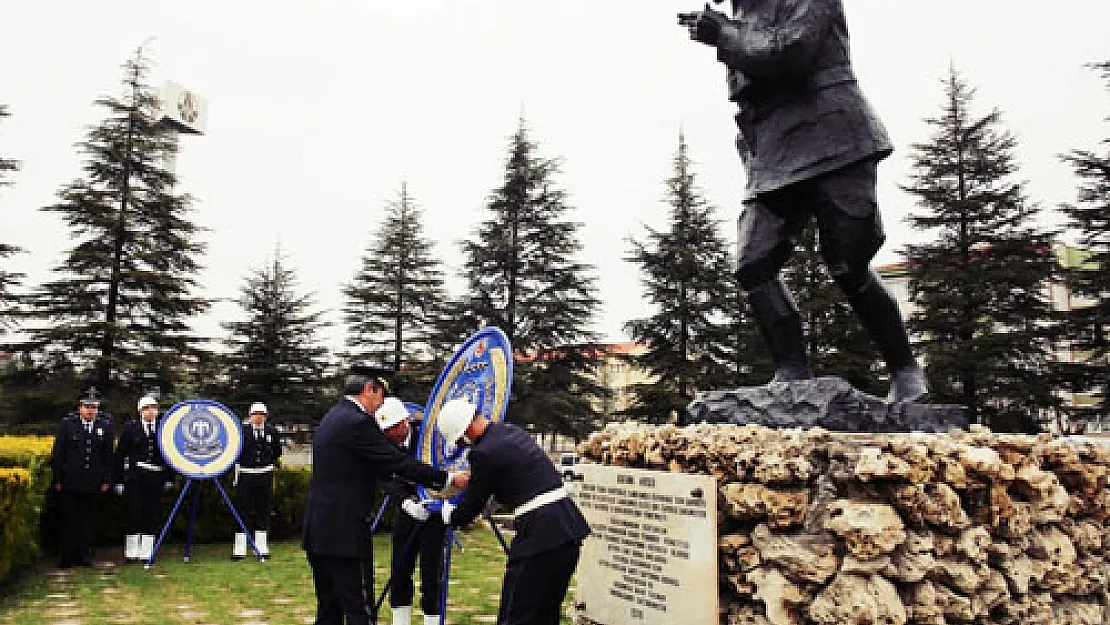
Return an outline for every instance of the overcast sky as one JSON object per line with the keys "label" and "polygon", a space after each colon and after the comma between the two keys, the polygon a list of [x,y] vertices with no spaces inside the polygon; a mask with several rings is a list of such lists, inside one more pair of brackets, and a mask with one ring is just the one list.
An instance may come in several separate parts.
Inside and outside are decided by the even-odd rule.
{"label": "overcast sky", "polygon": [[[0,190],[0,240],[30,250],[9,260],[10,269],[27,272],[29,285],[42,282],[72,243],[59,216],[38,211],[81,171],[74,145],[105,113],[91,104],[99,96],[121,93],[122,65],[145,40],[155,86],[171,79],[207,97],[210,108],[208,134],[184,138],[177,166],[181,188],[197,198],[193,220],[207,229],[203,295],[226,300],[196,324],[203,334],[222,334],[217,323],[239,314],[232,301],[250,270],[268,263],[278,245],[329,319],[338,321],[341,284],[350,280],[384,210],[405,180],[424,213],[426,233],[453,274],[462,260],[458,244],[486,217],[485,198],[500,183],[508,139],[523,114],[543,156],[564,159],[561,178],[581,229],[585,260],[597,266],[603,309],[596,328],[608,340],[626,340],[621,324],[652,313],[642,298],[637,269],[624,261],[630,236],[643,237],[643,226],[664,227],[666,208],[661,201],[680,129],[684,130],[702,189],[718,209],[725,236],[733,239],[743,177],[733,146],[734,129],[720,66],[709,48],[691,42],[675,22],[675,12],[700,9],[700,2],[584,0],[426,0],[420,3],[340,0],[295,3],[213,0],[180,3],[122,0],[30,2],[5,1],[0,21],[0,99],[12,114],[0,124],[0,156],[22,160],[12,187]],[[1095,148],[1109,133],[1110,98],[1100,77],[1084,64],[1110,59],[1110,3],[1105,0],[844,0],[859,81],[895,141],[896,153],[880,167],[880,200],[889,238],[876,263],[895,262],[900,248],[919,237],[903,224],[913,201],[897,187],[906,182],[909,146],[930,137],[924,119],[940,111],[943,79],[952,65],[976,88],[979,111],[996,106],[1019,141],[1017,155],[1030,196],[1047,209],[1075,198],[1075,179],[1056,156],[1073,148]],[[325,337],[336,348],[343,337],[338,326]]]}

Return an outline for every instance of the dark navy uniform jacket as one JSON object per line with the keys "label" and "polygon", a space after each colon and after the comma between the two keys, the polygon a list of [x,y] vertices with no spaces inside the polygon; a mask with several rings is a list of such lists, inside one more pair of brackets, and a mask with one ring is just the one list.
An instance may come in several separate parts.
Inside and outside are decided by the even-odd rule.
{"label": "dark navy uniform jacket", "polygon": [[368,560],[372,558],[369,530],[375,512],[372,508],[379,481],[395,474],[405,479],[439,489],[443,488],[448,476],[447,472],[419,462],[399,449],[388,440],[371,417],[351,398],[345,398],[326,414],[313,435],[312,474],[304,517],[302,547],[311,554]]}
{"label": "dark navy uniform jacket", "polygon": [[243,445],[238,463],[241,468],[258,468],[271,465],[279,459],[282,454],[282,449],[276,429],[268,423],[264,423],[261,441],[255,438],[253,425],[248,422],[242,428]]}
{"label": "dark navy uniform jacket", "polygon": [[[467,524],[478,515],[492,494],[499,503],[514,509],[540,494],[563,486],[563,482],[553,463],[525,430],[511,424],[492,422],[468,453],[471,475],[469,484],[451,517],[451,524],[455,526]],[[510,559],[532,556],[585,538],[590,532],[587,522],[571,499],[567,497],[526,513],[515,519],[516,534],[509,551]]]}
{"label": "dark navy uniform jacket", "polygon": [[733,0],[732,29],[724,29],[718,45],[718,58],[728,69],[729,96],[741,108],[736,119],[741,131],[736,144],[747,169],[747,200],[864,160],[878,160],[890,154],[893,148],[885,129],[860,90],[849,60],[849,39],[842,0]]}
{"label": "dark navy uniform jacket", "polygon": [[61,484],[63,491],[92,493],[100,491],[102,485],[108,485],[112,482],[114,440],[110,416],[100,415],[93,421],[92,433],[87,432],[85,424],[77,414],[70,414],[60,422],[55,438],[51,461],[54,484]]}
{"label": "dark navy uniform jacket", "polygon": [[167,480],[172,479],[173,473],[168,471],[166,462],[157,441],[157,430],[155,421],[154,433],[147,435],[140,419],[134,419],[125,423],[120,434],[115,456],[115,483],[124,483],[128,477],[140,470],[135,463],[142,462],[164,469],[158,474]]}

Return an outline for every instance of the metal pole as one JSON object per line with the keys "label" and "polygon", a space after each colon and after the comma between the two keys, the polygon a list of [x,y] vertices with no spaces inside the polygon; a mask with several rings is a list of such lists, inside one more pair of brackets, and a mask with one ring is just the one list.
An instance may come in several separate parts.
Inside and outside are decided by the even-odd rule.
{"label": "metal pole", "polygon": [[382,504],[371,526],[370,532],[371,536],[375,533],[387,507],[390,501],[390,495],[386,494],[383,499]]}
{"label": "metal pole", "polygon": [[187,540],[184,553],[184,561],[189,562],[191,558],[191,551],[194,535],[196,517],[199,506],[199,501],[200,491],[198,487],[194,492],[189,521],[187,535]]}

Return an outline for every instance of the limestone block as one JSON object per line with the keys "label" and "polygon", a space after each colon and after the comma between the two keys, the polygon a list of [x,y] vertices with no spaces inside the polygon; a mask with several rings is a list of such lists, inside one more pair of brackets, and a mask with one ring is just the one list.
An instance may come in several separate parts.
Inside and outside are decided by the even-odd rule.
{"label": "limestone block", "polygon": [[1037,524],[1058,522],[1062,520],[1068,509],[1069,497],[1067,490],[1062,486],[1054,474],[1031,465],[1025,465],[1018,469],[1015,475],[1013,488],[1028,500],[1031,505],[1031,520]]}
{"label": "limestone block", "polygon": [[887,571],[891,570],[892,564],[892,556],[881,556],[867,560],[861,559],[853,555],[849,554],[844,556],[840,566],[840,572],[861,575],[885,575]]}
{"label": "limestone block", "polygon": [[868,559],[891,552],[906,539],[903,522],[893,507],[887,504],[839,500],[831,505],[826,527],[842,539],[848,552],[862,559]]}
{"label": "limestone block", "polygon": [[985,564],[980,565],[957,558],[942,558],[937,561],[935,573],[939,580],[950,587],[965,595],[970,595],[974,593],[986,582],[990,575],[990,568]]}
{"label": "limestone block", "polygon": [[962,507],[959,495],[946,483],[928,483],[926,484],[910,484],[897,487],[892,490],[892,503],[906,518],[912,525],[921,525],[925,523],[948,529],[959,529],[967,527],[971,521]]}
{"label": "limestone block", "polygon": [[820,583],[824,583],[834,575],[838,568],[839,560],[835,552],[836,542],[832,537],[812,534],[782,535],[773,534],[768,526],[761,524],[752,532],[751,538],[754,546],[758,551],[762,561],[778,566],[786,576],[796,581]]}
{"label": "limestone block", "polygon": [[890,564],[883,572],[887,577],[902,582],[919,582],[935,569],[936,563],[933,551],[934,543],[932,534],[927,531],[909,530],[906,541],[895,550],[890,559]]}
{"label": "limestone block", "polygon": [[977,618],[986,618],[992,610],[1010,600],[1010,595],[1008,585],[1003,575],[999,571],[991,569],[984,583],[976,593],[971,596],[972,608]]}
{"label": "limestone block", "polygon": [[987,549],[992,543],[991,535],[985,527],[979,526],[966,529],[962,532],[957,539],[956,546],[956,552],[973,563],[978,564],[985,564],[988,558]]}
{"label": "limestone block", "polygon": [[911,585],[906,595],[905,609],[909,620],[914,624],[931,625],[947,625],[943,607],[940,602],[940,598],[932,581],[925,580]]}
{"label": "limestone block", "polygon": [[1106,608],[1098,603],[1068,600],[1054,602],[1053,612],[1058,622],[1070,625],[1104,625],[1106,617]]}
{"label": "limestone block", "polygon": [[958,448],[958,456],[960,461],[966,468],[988,477],[991,481],[1002,481],[1007,482],[1014,480],[1014,470],[1012,466],[1002,461],[997,451],[988,447],[965,445]]}
{"label": "limestone block", "polygon": [[748,574],[748,579],[753,582],[756,587],[755,597],[762,601],[765,607],[765,615],[770,625],[804,625],[798,607],[811,599],[804,590],[786,577],[781,571],[774,567],[760,567]]}
{"label": "limestone block", "polygon": [[734,605],[730,606],[726,618],[725,625],[770,625],[770,623],[760,610],[754,606],[744,605]]}
{"label": "limestone block", "polygon": [[764,484],[782,484],[808,481],[813,473],[813,467],[802,449],[796,446],[785,446],[782,450],[761,455],[754,464],[753,473],[754,479]]}
{"label": "limestone block", "polygon": [[808,493],[804,490],[781,491],[773,489],[761,484],[751,484],[729,483],[720,488],[721,497],[725,514],[732,519],[744,521],[766,519],[770,527],[783,528],[802,524],[808,505]]}
{"label": "limestone block", "polygon": [[877,575],[865,576],[845,573],[841,573],[814,599],[807,612],[808,620],[817,625],[904,625],[907,621],[907,612],[895,586],[889,580]]}
{"label": "limestone block", "polygon": [[889,453],[884,453],[880,447],[865,447],[860,450],[859,458],[854,469],[854,475],[864,482],[883,480],[909,481],[912,470],[909,463],[896,455]]}

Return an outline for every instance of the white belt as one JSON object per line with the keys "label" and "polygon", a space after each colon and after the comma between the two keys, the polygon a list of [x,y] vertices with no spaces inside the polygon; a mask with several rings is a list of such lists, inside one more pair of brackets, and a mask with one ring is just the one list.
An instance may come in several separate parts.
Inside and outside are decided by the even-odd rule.
{"label": "white belt", "polygon": [[142,461],[137,461],[135,464],[136,467],[150,471],[160,471],[164,470],[164,467],[150,463]]}
{"label": "white belt", "polygon": [[568,494],[563,486],[540,494],[514,509],[512,513],[514,517],[519,517],[536,509],[567,497]]}
{"label": "white belt", "polygon": [[238,467],[238,472],[246,474],[258,474],[271,472],[274,468],[273,465],[267,465],[263,467],[252,468],[244,467]]}

